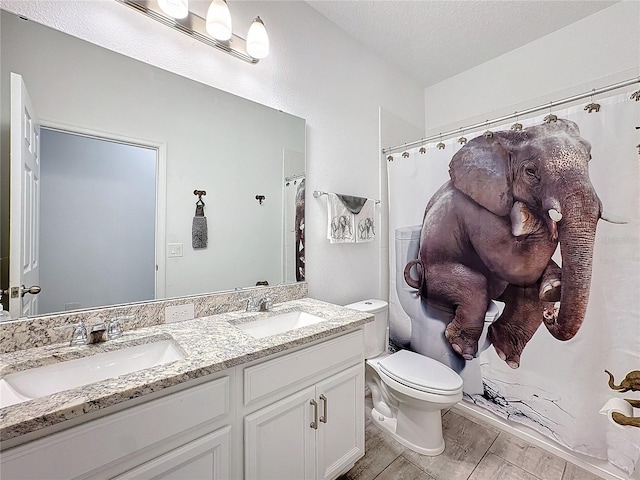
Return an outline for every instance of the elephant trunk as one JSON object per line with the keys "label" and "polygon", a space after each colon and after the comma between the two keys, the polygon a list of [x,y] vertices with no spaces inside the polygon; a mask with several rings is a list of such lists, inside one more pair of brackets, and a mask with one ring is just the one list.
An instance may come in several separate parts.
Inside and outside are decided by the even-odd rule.
{"label": "elephant trunk", "polygon": [[561,250],[562,264],[561,304],[557,317],[545,319],[545,324],[550,333],[556,338],[563,341],[573,338],[579,329],[585,317],[589,295],[592,272],[593,252],[597,222],[600,214],[600,201],[592,188],[584,192],[567,195],[564,202],[561,201],[563,216],[562,221],[558,222],[558,234]]}
{"label": "elephant trunk", "polygon": [[612,373],[607,370],[604,371],[609,375],[608,385],[612,390],[616,390],[620,391],[624,388],[620,385],[615,385],[614,377]]}

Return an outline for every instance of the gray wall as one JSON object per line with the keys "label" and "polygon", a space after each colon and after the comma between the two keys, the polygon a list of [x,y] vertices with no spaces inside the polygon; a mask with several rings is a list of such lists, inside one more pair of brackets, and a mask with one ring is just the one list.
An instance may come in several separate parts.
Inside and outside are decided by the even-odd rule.
{"label": "gray wall", "polygon": [[39,296],[40,313],[71,309],[66,304],[76,304],[72,308],[80,308],[153,299],[155,283],[155,252],[156,154],[155,150],[60,132],[41,129],[41,162],[40,283],[42,290]]}

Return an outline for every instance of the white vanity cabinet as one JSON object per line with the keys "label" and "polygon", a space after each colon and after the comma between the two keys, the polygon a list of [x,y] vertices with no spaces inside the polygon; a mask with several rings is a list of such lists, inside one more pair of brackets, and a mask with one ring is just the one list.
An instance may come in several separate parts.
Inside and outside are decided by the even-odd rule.
{"label": "white vanity cabinet", "polygon": [[333,479],[345,471],[364,454],[364,373],[362,332],[360,330],[244,369],[244,475],[246,480],[287,479]]}
{"label": "white vanity cabinet", "polygon": [[224,479],[231,478],[234,408],[232,396],[233,375],[228,373],[209,381],[78,425],[2,452],[2,477],[14,480],[108,478],[155,478]]}

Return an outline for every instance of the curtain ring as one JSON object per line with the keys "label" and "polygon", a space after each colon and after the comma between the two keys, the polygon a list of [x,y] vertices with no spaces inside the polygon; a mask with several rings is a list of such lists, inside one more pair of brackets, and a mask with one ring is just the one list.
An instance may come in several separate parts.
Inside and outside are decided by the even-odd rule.
{"label": "curtain ring", "polygon": [[435,146],[439,149],[441,149],[441,150],[446,148],[446,146],[442,141],[442,135],[440,135],[440,142]]}
{"label": "curtain ring", "polygon": [[511,125],[510,129],[514,131],[521,131],[523,127],[523,125],[517,121],[519,120],[519,116],[516,111],[516,122],[512,125]]}
{"label": "curtain ring", "polygon": [[[590,113],[594,112],[592,111],[599,112],[601,105],[593,102],[593,97],[594,95],[592,93],[590,103],[585,106],[584,110]],[[592,90],[595,92],[595,89]]]}

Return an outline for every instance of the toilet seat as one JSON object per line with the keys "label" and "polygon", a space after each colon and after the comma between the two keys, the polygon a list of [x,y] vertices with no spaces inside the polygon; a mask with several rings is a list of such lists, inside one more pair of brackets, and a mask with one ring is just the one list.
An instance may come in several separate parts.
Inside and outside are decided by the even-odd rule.
{"label": "toilet seat", "polygon": [[378,365],[382,373],[399,383],[413,389],[423,392],[446,396],[455,395],[461,392],[463,385],[463,380],[455,371],[443,364],[431,358],[406,350],[401,350],[380,360]]}

